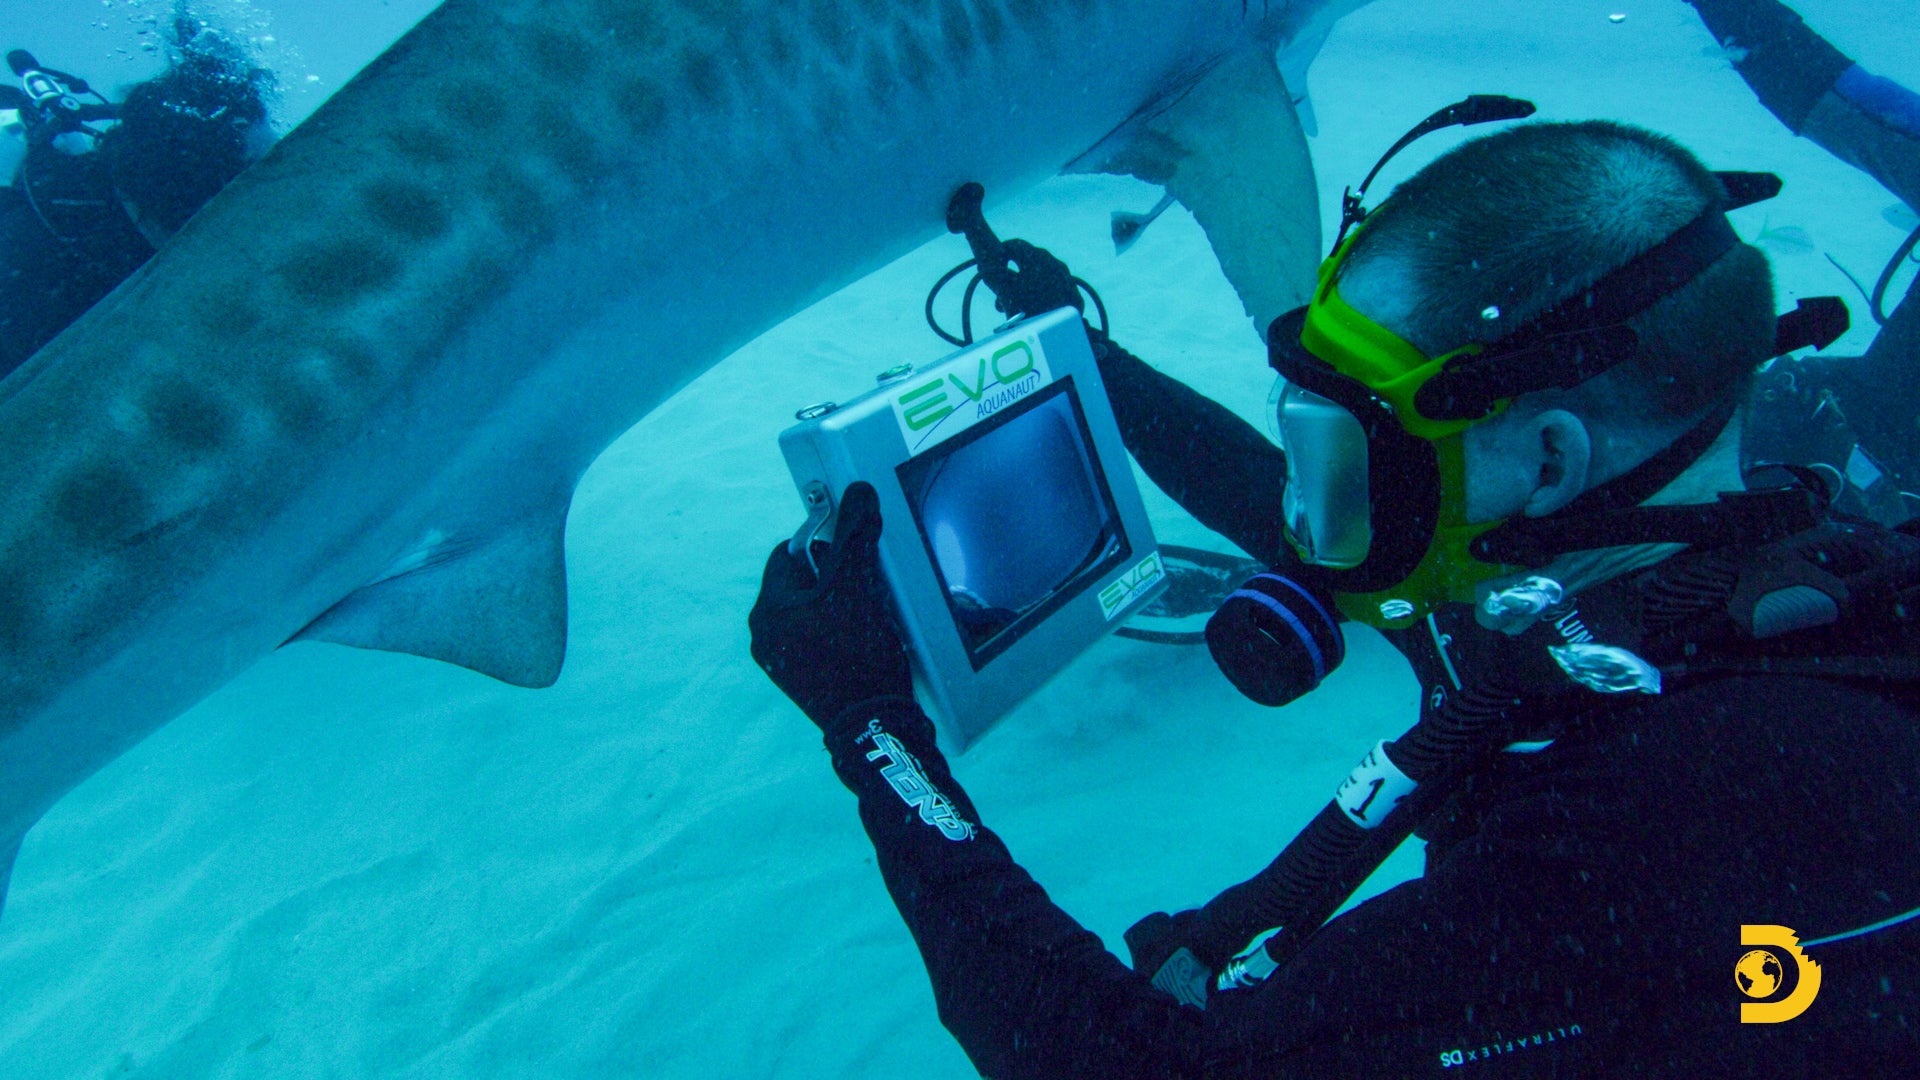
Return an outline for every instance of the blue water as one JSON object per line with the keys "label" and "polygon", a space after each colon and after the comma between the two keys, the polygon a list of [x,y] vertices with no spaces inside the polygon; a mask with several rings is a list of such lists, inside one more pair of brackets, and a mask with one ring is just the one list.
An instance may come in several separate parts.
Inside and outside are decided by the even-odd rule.
{"label": "blue water", "polygon": [[[554,689],[524,692],[433,661],[319,645],[293,646],[258,665],[71,793],[26,839],[0,930],[0,1077],[488,1076],[965,1077],[973,1072],[937,1022],[916,954],[890,908],[851,810],[808,726],[747,659],[745,620],[766,550],[801,514],[773,440],[796,406],[857,391],[881,368],[944,351],[919,321],[925,287],[964,253],[957,240],[933,244],[804,311],[726,360],[615,443],[582,482],[567,529],[572,629],[565,675]],[[956,765],[986,819],[1061,904],[1118,947],[1120,932],[1143,912],[1194,903],[1265,864],[1365,749],[1409,722],[1416,688],[1388,647],[1357,632],[1346,665],[1312,698],[1276,712],[1240,700],[1200,651],[1111,639],[1083,657]],[[1782,299],[1848,290],[1822,252],[1870,278],[1899,238],[1878,185],[1787,134],[1759,107],[1679,1],[1381,0],[1340,25],[1312,74],[1324,210],[1409,123],[1470,91],[1530,96],[1546,118],[1619,117],[1674,134],[1718,168],[1774,169],[1788,180],[1783,197],[1735,216],[1745,236],[1793,228],[1773,254]],[[1123,344],[1257,421],[1270,384],[1257,339],[1190,217],[1172,210],[1122,259],[1106,243],[1107,213],[1150,208],[1159,192],[1138,182],[1074,176],[1029,191],[995,215],[1000,232],[1047,244],[1102,290]],[[306,114],[430,3],[320,0],[304,4],[210,5],[282,71],[288,121]],[[148,73],[136,30],[158,0],[56,0],[11,8],[5,31],[52,62],[111,84]],[[1920,85],[1920,11],[1839,0],[1801,4],[1819,30],[1879,73]],[[1162,541],[1209,544],[1208,535],[1152,490],[1147,496]],[[1449,143],[1443,135],[1393,165],[1388,184]],[[1373,887],[1417,871],[1417,852],[1403,852]],[[773,388],[742,417],[740,387]]]}

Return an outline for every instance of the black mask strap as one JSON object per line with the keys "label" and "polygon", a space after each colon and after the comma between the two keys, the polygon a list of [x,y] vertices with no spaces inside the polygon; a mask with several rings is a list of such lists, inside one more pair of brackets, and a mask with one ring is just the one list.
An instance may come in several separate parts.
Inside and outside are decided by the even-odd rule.
{"label": "black mask strap", "polygon": [[1782,356],[1803,348],[1824,349],[1847,332],[1850,325],[1850,316],[1844,301],[1836,296],[1818,296],[1799,299],[1794,310],[1777,317],[1774,357]]}
{"label": "black mask strap", "polygon": [[1526,118],[1537,110],[1533,102],[1499,95],[1480,95],[1476,94],[1434,112],[1406,133],[1381,156],[1357,189],[1349,188],[1343,193],[1341,225],[1330,252],[1338,251],[1349,230],[1368,215],[1363,203],[1368,188],[1385,164],[1404,148],[1425,135],[1452,126],[1469,126],[1502,120]]}
{"label": "black mask strap", "polygon": [[1767,543],[1810,528],[1824,517],[1826,493],[1796,481],[1768,490],[1721,493],[1718,503],[1651,507],[1638,505],[1673,481],[1720,437],[1736,410],[1731,400],[1717,407],[1673,444],[1627,473],[1576,498],[1565,507],[1543,518],[1514,518],[1475,538],[1469,546],[1474,557],[1486,562],[1537,567],[1566,552],[1627,545],[1680,542],[1701,550],[1733,544]]}
{"label": "black mask strap", "polygon": [[1548,518],[1570,518],[1637,507],[1666,487],[1702,456],[1724,432],[1736,411],[1736,403],[1730,399],[1717,404],[1692,427],[1669,445],[1629,471],[1578,496]]}
{"label": "black mask strap", "polygon": [[1574,387],[1635,356],[1639,337],[1624,324],[1704,271],[1741,241],[1719,205],[1713,205],[1666,239],[1605,276],[1588,289],[1560,303],[1478,353],[1459,356],[1421,387],[1414,402],[1422,415],[1435,420],[1476,419],[1490,414],[1498,402],[1542,389]]}
{"label": "black mask strap", "polygon": [[1796,485],[1768,490],[1723,492],[1716,503],[1642,507],[1576,520],[1533,519],[1526,528],[1494,540],[1491,532],[1476,539],[1471,546],[1475,556],[1489,562],[1539,566],[1566,552],[1618,546],[1670,543],[1686,544],[1696,552],[1734,545],[1751,546],[1774,542],[1807,530],[1825,519],[1826,504],[1820,493],[1806,486]]}

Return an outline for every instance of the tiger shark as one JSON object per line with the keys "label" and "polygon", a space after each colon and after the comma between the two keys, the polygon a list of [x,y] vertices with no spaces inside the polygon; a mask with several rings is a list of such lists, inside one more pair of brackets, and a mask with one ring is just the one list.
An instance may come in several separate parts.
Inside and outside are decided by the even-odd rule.
{"label": "tiger shark", "polygon": [[1258,326],[1302,298],[1319,250],[1318,210],[1293,88],[1332,21],[1360,0],[447,0],[220,194],[136,275],[0,384],[0,902],[21,837],[66,791],[263,656],[297,638],[437,657],[527,687],[557,679],[567,631],[562,528],[576,481],[608,443],[712,364],[789,314],[939,234],[948,195],[968,179],[1009,194],[1067,169],[1122,171],[1161,184],[1196,214]]}

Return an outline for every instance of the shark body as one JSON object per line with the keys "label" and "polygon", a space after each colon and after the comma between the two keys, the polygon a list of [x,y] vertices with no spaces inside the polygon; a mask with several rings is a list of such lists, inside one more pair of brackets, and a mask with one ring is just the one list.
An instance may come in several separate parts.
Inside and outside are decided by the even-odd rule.
{"label": "shark body", "polygon": [[[563,526],[574,483],[604,447],[677,388],[778,320],[938,233],[946,196],[965,179],[1013,191],[1069,166],[1122,169],[1169,183],[1251,277],[1306,283],[1319,242],[1309,166],[1273,55],[1357,0],[799,0],[789,3],[617,0],[448,0],[209,205],[138,274],[0,386],[0,684],[0,899],[20,836],[66,791],[268,652],[298,636],[439,657],[526,686],[557,678],[566,634]],[[1241,153],[1251,165],[1233,184],[1274,189],[1253,207],[1208,188]],[[1276,144],[1265,150],[1230,145],[1247,130]],[[1245,287],[1256,318],[1280,301]],[[1166,119],[1185,107],[1198,118],[1186,129]]]}

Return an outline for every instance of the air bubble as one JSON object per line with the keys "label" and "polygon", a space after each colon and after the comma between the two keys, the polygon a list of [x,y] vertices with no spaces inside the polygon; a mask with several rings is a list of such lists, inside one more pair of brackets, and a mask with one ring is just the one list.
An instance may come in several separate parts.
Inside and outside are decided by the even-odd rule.
{"label": "air bubble", "polygon": [[1623,23],[1627,17],[1625,13],[1614,13],[1607,16],[1610,22],[1616,24]]}

